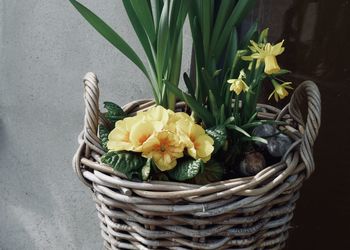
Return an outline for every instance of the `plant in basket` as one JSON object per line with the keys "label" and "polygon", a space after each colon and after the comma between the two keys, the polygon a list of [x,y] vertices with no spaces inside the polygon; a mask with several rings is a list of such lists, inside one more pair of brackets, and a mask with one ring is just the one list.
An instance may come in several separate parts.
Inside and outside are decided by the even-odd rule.
{"label": "plant in basket", "polygon": [[[266,105],[256,104],[265,84],[272,84],[274,90],[269,97],[278,100],[287,97],[292,89],[292,83],[284,80],[288,70],[280,68],[277,57],[285,51],[284,42],[271,43],[268,39],[268,28],[258,32],[258,24],[254,24],[242,35],[238,35],[238,25],[253,6],[255,1],[172,0],[123,0],[123,5],[146,56],[146,65],[124,39],[86,7],[74,0],[69,0],[93,27],[130,60],[144,73],[153,91],[154,100],[134,102],[122,108],[113,102],[104,102],[106,112],[100,113],[93,107],[98,101],[97,79],[92,74],[85,78],[87,110],[84,141],[75,157],[75,166],[84,182],[92,186],[96,194],[99,212],[104,215],[101,225],[107,248],[138,249],[144,246],[166,248],[189,247],[197,249],[215,249],[231,247],[247,247],[246,249],[279,249],[284,246],[288,225],[301,181],[311,173],[314,166],[311,151],[320,123],[320,102],[317,87],[312,83],[304,83],[296,91],[289,106],[282,110]],[[183,26],[187,17],[192,35],[194,53],[193,74],[181,73]],[[306,128],[299,107],[304,91],[308,95],[309,113]],[[178,88],[181,74],[187,90]],[[85,146],[85,158],[80,157]],[[158,215],[161,224],[156,223]]]}

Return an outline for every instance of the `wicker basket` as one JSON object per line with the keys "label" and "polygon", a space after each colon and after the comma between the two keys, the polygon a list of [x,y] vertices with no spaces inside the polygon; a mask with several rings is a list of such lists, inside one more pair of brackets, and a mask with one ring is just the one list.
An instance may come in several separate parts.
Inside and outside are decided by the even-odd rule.
{"label": "wicker basket", "polygon": [[[259,118],[283,120],[290,124],[285,127],[294,143],[279,163],[269,166],[254,176],[227,180],[203,186],[181,183],[155,181],[142,183],[129,181],[122,175],[115,172],[108,166],[101,164],[100,157],[104,152],[96,135],[98,123],[104,123],[103,119],[99,118],[98,100],[99,96],[98,81],[94,73],[89,73],[84,77],[85,93],[85,120],[84,129],[79,137],[79,147],[73,159],[73,166],[80,180],[92,189],[100,223],[105,249],[229,249],[244,250],[267,249],[282,249],[285,245],[296,201],[299,196],[299,190],[303,182],[314,170],[312,149],[320,124],[320,96],[317,86],[311,81],[304,82],[295,90],[290,103],[282,110],[266,105],[259,105],[264,112],[259,113]],[[138,100],[123,107],[126,112],[131,114],[139,110],[146,109],[154,104],[151,100]],[[303,101],[307,102],[307,118],[304,124],[300,106]],[[184,109],[184,103],[177,103],[177,109]]]}

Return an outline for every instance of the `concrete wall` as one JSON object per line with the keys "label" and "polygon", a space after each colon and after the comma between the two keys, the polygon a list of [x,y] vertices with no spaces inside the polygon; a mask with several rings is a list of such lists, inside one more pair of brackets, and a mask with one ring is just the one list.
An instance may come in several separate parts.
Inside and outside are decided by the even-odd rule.
{"label": "concrete wall", "polygon": [[[78,181],[71,166],[71,158],[77,147],[76,139],[83,126],[82,76],[89,71],[95,72],[100,79],[101,101],[108,100],[123,104],[138,98],[151,97],[151,92],[142,73],[88,25],[68,1],[46,0],[0,0],[0,145],[0,249],[102,249],[102,240],[100,236],[97,216],[89,190]],[[141,51],[123,8],[121,0],[81,0],[114,28],[139,52]],[[188,28],[185,35],[185,58],[184,71],[189,69],[190,44]]]}

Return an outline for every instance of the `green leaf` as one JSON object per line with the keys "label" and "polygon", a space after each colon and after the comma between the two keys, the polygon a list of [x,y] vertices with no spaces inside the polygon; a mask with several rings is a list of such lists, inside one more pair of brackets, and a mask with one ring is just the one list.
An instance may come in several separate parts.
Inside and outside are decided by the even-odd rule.
{"label": "green leaf", "polygon": [[241,126],[241,128],[246,130],[247,129],[248,129],[259,126],[260,125],[266,124],[281,125],[286,125],[287,123],[283,121],[269,120],[260,120],[256,122],[253,122],[247,123]]}
{"label": "green leaf", "polygon": [[230,129],[234,130],[246,136],[247,137],[251,137],[245,130],[241,128],[236,125],[232,124],[229,124],[225,126],[229,129]]}
{"label": "green leaf", "polygon": [[211,45],[214,45],[217,41],[219,36],[222,31],[222,30],[226,23],[228,17],[232,12],[233,8],[235,5],[235,1],[231,0],[222,0],[217,14],[213,30],[213,34],[211,40]]}
{"label": "green leaf", "polygon": [[195,92],[193,86],[194,86],[187,73],[184,73],[183,76],[184,81],[187,88],[189,94],[193,97],[195,97]]}
{"label": "green leaf", "polygon": [[194,178],[195,176],[203,170],[204,166],[204,164],[202,160],[186,159],[184,160],[179,160],[175,168],[169,171],[168,174],[171,179],[178,181],[183,181]]}
{"label": "green leaf", "polygon": [[291,71],[284,69],[280,69],[280,71],[276,73],[272,74],[272,76],[277,76],[289,73],[291,73]]}
{"label": "green leaf", "polygon": [[251,141],[263,143],[263,144],[267,144],[268,142],[267,140],[261,137],[252,136],[250,137],[244,137],[240,139],[243,141]]}
{"label": "green leaf", "polygon": [[107,112],[105,115],[105,116],[113,125],[116,121],[124,119],[126,116],[126,115],[122,108],[116,104],[112,102],[104,102],[104,106],[106,110],[107,108]]}
{"label": "green leaf", "polygon": [[226,126],[221,125],[219,126],[214,127],[207,129],[206,128],[206,133],[212,137],[214,141],[214,150],[212,154],[215,154],[225,143],[227,139],[227,131],[225,127]]}
{"label": "green leaf", "polygon": [[133,0],[128,0],[130,1],[135,12],[138,18],[149,38],[152,43],[155,41],[156,37],[156,33],[153,21],[152,11],[150,7],[152,6],[148,5],[147,1]]}
{"label": "green leaf", "polygon": [[215,119],[213,115],[205,108],[199,102],[189,95],[185,93],[176,86],[170,83],[166,82],[165,83],[167,88],[172,92],[181,100],[187,103],[188,105],[192,110],[194,112],[201,118],[206,125],[210,127],[210,126],[214,125],[215,121]]}
{"label": "green leaf", "polygon": [[165,1],[164,4],[160,18],[158,31],[157,34],[157,66],[158,78],[159,76],[162,78],[164,72],[167,67],[166,63],[167,55],[168,50],[167,50],[169,39],[169,1]]}
{"label": "green leaf", "polygon": [[103,125],[101,124],[99,124],[98,128],[100,141],[101,145],[105,151],[108,151],[107,145],[108,141],[108,136],[110,131]]}
{"label": "green leaf", "polygon": [[[154,61],[155,59],[152,52],[152,44],[149,39],[140,19],[138,17],[132,5],[130,0],[123,0],[123,4],[126,11],[128,15],[130,21],[134,29],[134,30],[138,37],[141,44],[142,45],[147,57],[151,67],[154,72],[155,70],[155,63]],[[139,2],[143,2],[145,1],[141,1]]]}
{"label": "green leaf", "polygon": [[245,17],[248,12],[253,6],[255,4],[255,0],[239,0],[234,8],[234,9],[231,15],[223,27],[223,29],[219,36],[217,41],[213,41],[211,44],[215,46],[215,49],[211,52],[217,56],[221,55],[222,52],[227,42],[229,35],[230,35],[233,28],[235,26]]}
{"label": "green leaf", "polygon": [[145,181],[149,179],[149,177],[151,170],[152,159],[150,158],[148,159],[147,159],[146,163],[142,168],[141,172],[142,180]]}
{"label": "green leaf", "polygon": [[204,171],[203,171],[194,177],[194,181],[196,184],[203,185],[219,181],[223,179],[224,174],[224,170],[223,166],[216,161],[214,160],[210,160],[209,162],[205,163],[204,167]]}
{"label": "green leaf", "polygon": [[146,69],[142,61],[131,47],[109,26],[101,19],[86,7],[75,0],[69,0],[73,5],[88,22],[107,40],[134,63],[146,76],[149,80],[150,78]]}
{"label": "green leaf", "polygon": [[145,164],[146,163],[146,159],[144,158],[139,154],[128,152],[122,151],[116,152],[118,151],[111,151],[101,156],[101,161],[102,163],[110,165],[113,169],[115,171],[122,173],[126,175],[128,179],[132,179],[135,177],[140,178],[140,174],[141,170]]}

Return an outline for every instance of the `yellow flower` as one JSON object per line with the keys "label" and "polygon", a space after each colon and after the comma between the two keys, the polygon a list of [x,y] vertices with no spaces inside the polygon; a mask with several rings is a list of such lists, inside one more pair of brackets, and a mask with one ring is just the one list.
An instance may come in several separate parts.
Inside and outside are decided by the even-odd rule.
{"label": "yellow flower", "polygon": [[128,150],[128,151],[133,149],[133,145],[130,140],[130,132],[134,124],[138,122],[138,118],[136,117],[129,117],[122,120],[117,121],[115,125],[115,128],[109,133],[108,138],[107,148],[110,150],[116,151],[123,150]]}
{"label": "yellow flower", "polygon": [[162,171],[166,171],[171,169],[175,167],[177,163],[176,159],[184,156],[183,155],[184,145],[180,142],[180,138],[176,134],[166,130],[153,134],[143,145],[142,148],[142,156],[148,158],[152,158],[158,168]]}
{"label": "yellow flower", "polygon": [[276,81],[272,80],[273,86],[274,86],[274,90],[270,95],[268,99],[270,99],[273,95],[277,103],[279,99],[281,99],[285,98],[289,94],[287,90],[288,89],[294,89],[289,85],[293,84],[291,82],[287,82],[280,84],[279,85]]}
{"label": "yellow flower", "polygon": [[201,159],[205,162],[211,159],[211,154],[214,149],[213,145],[214,143],[213,139],[208,135],[206,134],[204,129],[199,125],[187,120],[180,120],[177,124],[177,129],[180,136],[181,140],[185,145],[187,149],[188,154],[195,159]]}
{"label": "yellow flower", "polygon": [[161,121],[152,121],[142,120],[138,122],[132,127],[132,128],[130,132],[130,141],[132,145],[133,146],[132,151],[139,152],[141,152],[142,148],[142,146],[153,134],[162,130],[164,126]]}
{"label": "yellow flower", "polygon": [[166,129],[174,133],[176,133],[176,127],[177,122],[184,120],[184,121],[188,121],[193,123],[194,121],[193,117],[189,116],[187,113],[183,112],[173,112],[170,116],[167,124]]}
{"label": "yellow flower", "polygon": [[145,119],[145,120],[152,121],[158,121],[162,123],[164,125],[166,125],[169,119],[169,117],[172,111],[170,110],[168,110],[161,106],[155,106],[143,112],[139,112],[138,115],[143,115]]}
{"label": "yellow flower", "polygon": [[272,45],[269,43],[263,45],[255,43],[254,41],[251,41],[252,47],[250,47],[253,52],[255,52],[249,57],[245,57],[241,59],[248,60],[251,58],[256,59],[257,59],[259,64],[262,59],[264,61],[265,65],[265,67],[264,72],[269,75],[280,71],[280,68],[275,57],[283,53],[284,49],[284,47],[282,47],[284,40],[281,41],[281,42],[275,45]]}
{"label": "yellow flower", "polygon": [[238,79],[229,79],[227,82],[231,84],[230,89],[230,91],[234,91],[238,96],[243,90],[243,92],[247,92],[249,89],[249,88],[243,79],[244,77],[245,79],[245,74],[243,70],[241,70],[239,75]]}

